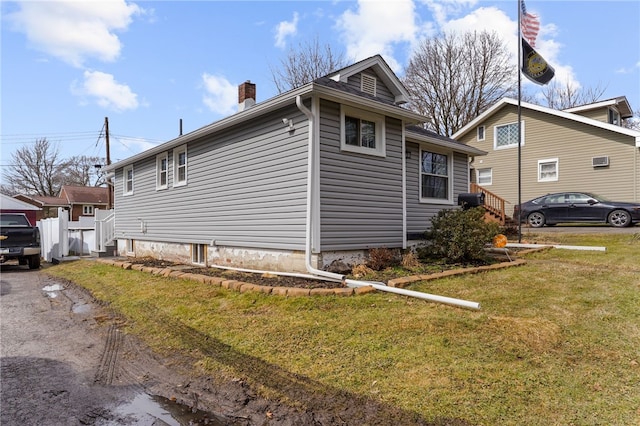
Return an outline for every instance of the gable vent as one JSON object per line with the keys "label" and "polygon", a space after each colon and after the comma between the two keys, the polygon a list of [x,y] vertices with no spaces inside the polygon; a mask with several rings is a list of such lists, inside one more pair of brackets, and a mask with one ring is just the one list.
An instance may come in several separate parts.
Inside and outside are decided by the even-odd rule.
{"label": "gable vent", "polygon": [[363,74],[361,76],[361,90],[364,92],[369,94],[373,96],[376,96],[376,89],[377,79],[374,77],[369,75]]}
{"label": "gable vent", "polygon": [[599,157],[593,157],[592,160],[592,166],[595,167],[604,167],[609,166],[609,157],[607,156],[601,156]]}

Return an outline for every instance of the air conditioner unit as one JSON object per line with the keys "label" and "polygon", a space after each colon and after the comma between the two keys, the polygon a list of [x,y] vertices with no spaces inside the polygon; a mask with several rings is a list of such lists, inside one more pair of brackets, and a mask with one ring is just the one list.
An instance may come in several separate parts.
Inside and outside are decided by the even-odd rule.
{"label": "air conditioner unit", "polygon": [[593,157],[592,160],[592,166],[595,167],[604,167],[609,166],[609,157],[607,156],[601,156],[599,157]]}

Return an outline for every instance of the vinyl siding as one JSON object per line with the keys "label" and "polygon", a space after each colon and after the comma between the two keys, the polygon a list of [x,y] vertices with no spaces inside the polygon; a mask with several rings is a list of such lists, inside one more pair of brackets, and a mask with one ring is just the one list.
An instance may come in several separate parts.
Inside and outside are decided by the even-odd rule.
{"label": "vinyl siding", "polygon": [[[638,201],[638,149],[634,147],[635,138],[586,124],[530,110],[523,110],[522,116],[524,123],[524,144],[521,149],[522,202],[546,193],[570,190],[593,192],[612,199],[631,201]],[[517,119],[517,108],[513,106],[505,106],[490,117],[483,123],[486,128],[486,140],[480,142],[476,141],[475,129],[462,136],[459,141],[489,152],[487,156],[477,157],[472,166],[477,169],[490,167],[493,171],[493,184],[485,187],[505,199],[512,204],[507,207],[507,214],[512,214],[513,205],[518,202],[518,173],[517,146],[507,149],[493,150],[494,126],[498,124],[516,123]],[[538,182],[538,160],[558,158],[558,180],[550,182]],[[592,167],[592,157],[609,156],[610,167],[598,168]]]}
{"label": "vinyl siding", "polygon": [[340,151],[340,105],[329,101],[320,101],[320,200],[321,250],[345,250],[378,247],[401,247],[403,239],[402,184],[401,167],[402,157],[402,130],[400,121],[387,118],[385,123],[386,133],[386,158]]}
{"label": "vinyl siding", "polygon": [[[169,152],[169,180],[167,190],[156,190],[155,156],[134,164],[134,195],[123,197],[122,182],[122,169],[116,170],[115,198],[116,202],[116,237],[154,241],[209,244],[214,240],[223,245],[303,250],[305,246],[307,119],[293,106],[279,112],[188,144],[187,149],[187,186],[173,187],[172,151]],[[293,118],[297,129],[291,134],[282,122],[282,117]],[[141,232],[141,220],[145,223],[146,232]]]}
{"label": "vinyl siding", "polygon": [[608,108],[598,108],[598,109],[576,112],[575,114],[579,115],[599,121],[606,123],[608,123]]}
{"label": "vinyl siding", "polygon": [[361,91],[361,86],[362,80],[361,75],[364,74],[375,77],[376,79],[376,97],[377,97],[387,102],[395,103],[395,97],[392,93],[378,76],[373,69],[368,69],[360,73],[359,73],[349,77],[347,84],[348,86],[357,91]]}
{"label": "vinyl siding", "polygon": [[407,142],[407,149],[411,154],[411,158],[406,160],[407,172],[406,178],[407,182],[407,232],[411,234],[422,233],[431,228],[431,219],[437,215],[440,210],[444,209],[457,207],[457,197],[460,192],[468,192],[469,185],[468,180],[468,160],[466,154],[449,152],[445,152],[438,148],[427,145],[423,145],[423,149],[429,150],[430,148],[437,152],[441,152],[448,155],[453,156],[453,169],[451,173],[453,177],[453,198],[448,204],[436,204],[420,202],[420,147],[418,143]]}

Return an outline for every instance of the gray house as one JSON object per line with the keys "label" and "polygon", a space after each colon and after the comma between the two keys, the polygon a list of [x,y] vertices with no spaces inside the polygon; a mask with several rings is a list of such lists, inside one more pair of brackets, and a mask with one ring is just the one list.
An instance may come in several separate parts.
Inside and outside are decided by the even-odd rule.
{"label": "gray house", "polygon": [[430,226],[430,219],[442,209],[457,208],[458,193],[469,191],[469,158],[486,152],[421,129],[426,118],[400,106],[409,99],[406,90],[384,60],[377,55],[263,102],[255,103],[255,85],[247,81],[239,86],[239,111],[235,114],[109,166],[108,170],[114,173],[115,231],[119,255],[147,256],[176,261],[264,270],[303,272],[324,269],[337,259],[349,264],[359,261],[371,247],[406,248],[414,237],[421,237]]}

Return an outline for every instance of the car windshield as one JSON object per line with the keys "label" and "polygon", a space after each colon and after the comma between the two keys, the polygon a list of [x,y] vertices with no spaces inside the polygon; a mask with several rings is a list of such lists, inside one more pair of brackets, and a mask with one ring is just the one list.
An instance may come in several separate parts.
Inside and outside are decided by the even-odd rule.
{"label": "car windshield", "polygon": [[13,226],[25,226],[29,227],[30,225],[26,217],[22,215],[12,214],[2,214],[0,217],[0,226],[6,227]]}

